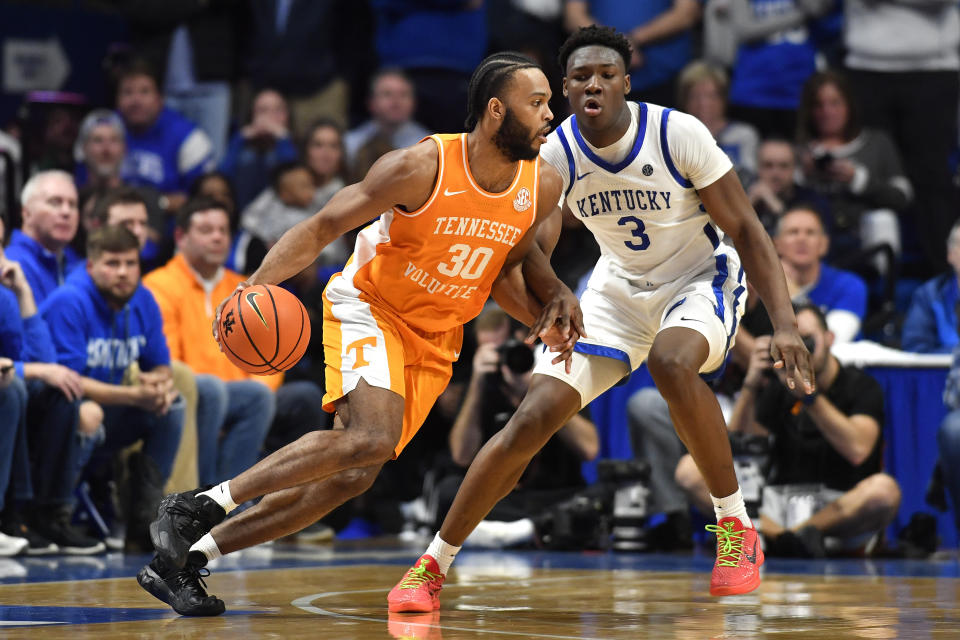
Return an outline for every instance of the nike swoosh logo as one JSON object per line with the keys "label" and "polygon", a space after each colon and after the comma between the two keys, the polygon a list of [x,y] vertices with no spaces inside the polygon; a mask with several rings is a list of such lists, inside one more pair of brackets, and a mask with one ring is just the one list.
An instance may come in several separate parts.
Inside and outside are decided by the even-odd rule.
{"label": "nike swoosh logo", "polygon": [[588,171],[583,174],[579,174],[576,176],[576,180],[578,181],[582,179],[588,175],[592,174],[595,171]]}
{"label": "nike swoosh logo", "polygon": [[453,191],[449,191],[449,189],[445,189],[443,195],[445,196],[449,196],[461,194],[466,192],[468,190]]}
{"label": "nike swoosh logo", "polygon": [[752,554],[745,554],[746,559],[751,563],[756,564],[757,548],[757,540],[755,539],[754,541]]}
{"label": "nike swoosh logo", "polygon": [[269,327],[257,303],[256,298],[263,295],[261,292],[249,292],[244,297],[246,303],[250,306],[260,319],[264,326]]}
{"label": "nike swoosh logo", "polygon": [[690,321],[704,323],[705,325],[705,322],[699,319],[691,318],[685,316],[681,316],[680,320],[685,321]]}

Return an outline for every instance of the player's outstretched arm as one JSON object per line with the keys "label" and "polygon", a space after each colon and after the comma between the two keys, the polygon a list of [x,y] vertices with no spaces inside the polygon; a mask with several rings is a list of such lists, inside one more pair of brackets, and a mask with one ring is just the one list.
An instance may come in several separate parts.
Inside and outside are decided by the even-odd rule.
{"label": "player's outstretched arm", "polygon": [[[395,206],[400,206],[409,211],[419,208],[429,197],[435,184],[438,164],[438,150],[435,142],[428,140],[416,145],[387,153],[375,162],[362,181],[343,188],[317,213],[288,230],[269,251],[260,266],[248,280],[238,285],[238,289],[257,284],[278,284],[297,274],[314,262],[322,249],[342,234],[367,222]],[[220,314],[229,297],[218,304],[213,323],[213,335],[217,339]]]}
{"label": "player's outstretched arm", "polygon": [[747,274],[768,311],[774,330],[771,352],[777,368],[785,368],[789,387],[800,383],[808,394],[814,392],[814,375],[809,353],[801,341],[781,264],[772,242],[751,205],[735,172],[731,169],[722,177],[699,191],[699,195],[709,214],[732,239],[744,265]]}
{"label": "player's outstretched arm", "polygon": [[249,284],[277,284],[300,272],[314,261],[322,249],[344,233],[369,221],[395,206],[400,206],[409,211],[419,208],[430,196],[435,182],[438,163],[437,146],[431,139],[410,147],[390,152],[378,159],[361,182],[343,188],[317,213],[288,230],[270,250],[257,270],[249,279]]}

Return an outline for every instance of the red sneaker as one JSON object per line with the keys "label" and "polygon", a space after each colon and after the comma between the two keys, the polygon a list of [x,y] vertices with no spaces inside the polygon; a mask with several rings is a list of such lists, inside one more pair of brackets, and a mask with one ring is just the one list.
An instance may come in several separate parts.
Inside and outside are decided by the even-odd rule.
{"label": "red sneaker", "polygon": [[736,595],[751,592],[759,586],[761,581],[760,568],[764,561],[764,555],[759,542],[758,534],[755,528],[745,528],[737,517],[728,517],[720,520],[718,525],[707,525],[705,529],[717,535],[717,556],[711,579],[710,594],[716,596]]}
{"label": "red sneaker", "polygon": [[434,557],[424,554],[389,593],[388,598],[389,612],[413,612],[428,613],[440,608],[439,595],[445,576],[439,572],[439,567]]}

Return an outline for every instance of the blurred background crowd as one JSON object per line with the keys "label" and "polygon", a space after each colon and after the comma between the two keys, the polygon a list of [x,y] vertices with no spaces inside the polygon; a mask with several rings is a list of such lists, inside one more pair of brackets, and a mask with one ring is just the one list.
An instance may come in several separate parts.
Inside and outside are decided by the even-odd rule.
{"label": "blurred background crowd", "polygon": [[[751,202],[774,241],[814,359],[828,415],[782,388],[763,357],[772,327],[755,295],[750,297],[725,376],[713,383],[727,415],[742,478],[774,554],[813,556],[892,548],[882,535],[900,509],[902,478],[885,466],[885,437],[897,429],[876,380],[830,355],[834,346],[865,339],[908,352],[949,354],[960,345],[960,183],[958,131],[960,72],[960,4],[955,0],[643,0],[5,0],[0,3],[3,76],[0,86],[0,306],[0,555],[149,550],[146,526],[163,492],[220,482],[311,429],[330,428],[333,420],[319,409],[324,383],[321,316],[323,286],[352,253],[352,234],[325,249],[314,265],[285,284],[310,310],[314,340],[304,359],[284,376],[253,377],[226,362],[208,336],[213,310],[286,230],[322,207],[341,187],[361,178],[381,155],[435,132],[462,131],[469,74],[490,51],[519,50],[540,62],[553,85],[555,124],[568,115],[556,54],[568,32],[593,23],[614,26],[634,43],[630,99],[675,107],[701,119],[733,162]],[[592,416],[589,406],[562,429],[530,467],[515,491],[476,532],[472,545],[599,546],[603,521],[590,512],[605,478],[641,480],[650,492],[636,538],[639,549],[689,548],[704,490],[655,389],[641,383],[613,415]],[[300,534],[307,540],[430,529],[441,518],[477,449],[507,421],[526,388],[533,360],[508,316],[490,307],[471,326],[454,377],[422,430],[400,459],[388,464],[374,488]],[[960,500],[960,367],[948,378],[937,439],[928,502],[943,511]],[[567,215],[554,269],[574,290],[583,286],[600,252],[590,233]],[[610,431],[628,432],[635,467],[584,475],[580,463],[623,453],[604,445]]]}

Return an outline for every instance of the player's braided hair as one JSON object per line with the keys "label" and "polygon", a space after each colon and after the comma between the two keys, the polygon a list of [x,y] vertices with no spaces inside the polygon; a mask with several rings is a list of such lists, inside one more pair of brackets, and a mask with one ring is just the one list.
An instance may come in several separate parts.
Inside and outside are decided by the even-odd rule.
{"label": "player's braided hair", "polygon": [[490,55],[479,64],[471,76],[468,89],[467,117],[465,121],[465,127],[467,131],[473,130],[479,121],[491,98],[498,97],[509,78],[518,70],[528,68],[540,68],[538,64],[530,58],[521,54],[507,51]]}
{"label": "player's braided hair", "polygon": [[577,30],[570,35],[560,48],[558,58],[562,73],[566,74],[567,63],[570,56],[577,49],[587,46],[596,45],[610,48],[618,52],[624,61],[624,68],[629,70],[631,59],[631,44],[625,36],[611,27],[599,26],[595,24]]}

